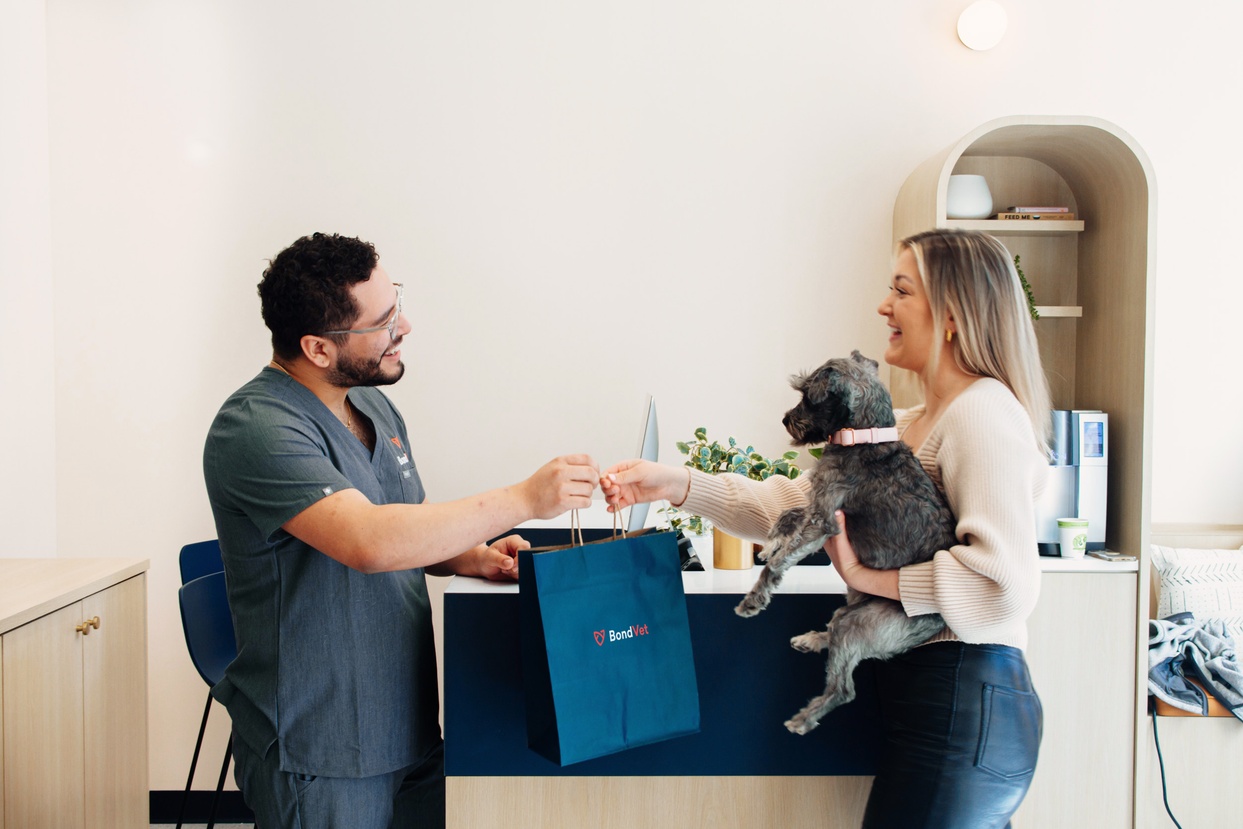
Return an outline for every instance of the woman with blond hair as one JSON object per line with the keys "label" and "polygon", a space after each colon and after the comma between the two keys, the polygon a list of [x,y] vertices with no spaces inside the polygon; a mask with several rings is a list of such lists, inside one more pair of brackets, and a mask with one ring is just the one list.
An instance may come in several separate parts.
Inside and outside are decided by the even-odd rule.
{"label": "woman with blond hair", "polygon": [[[849,543],[849,517],[838,514],[844,530],[825,546],[839,575],[854,590],[899,601],[909,616],[941,613],[946,629],[912,651],[875,665],[886,743],[862,824],[867,829],[1008,826],[1033,778],[1042,730],[1042,711],[1023,653],[1027,640],[1027,620],[1036,604],[1040,582],[1033,506],[1046,480],[1050,402],[1025,295],[1008,250],[996,239],[978,232],[934,229],[899,242],[890,290],[877,310],[891,329],[884,361],[916,374],[925,402],[896,414],[899,432],[948,501],[955,514],[957,543],[925,562],[893,570],[873,570],[861,564]],[[607,470],[601,483],[612,509],[664,499],[744,537],[765,539],[778,514],[806,502],[809,476],[755,482],[737,475],[708,476],[693,469],[629,460]]]}

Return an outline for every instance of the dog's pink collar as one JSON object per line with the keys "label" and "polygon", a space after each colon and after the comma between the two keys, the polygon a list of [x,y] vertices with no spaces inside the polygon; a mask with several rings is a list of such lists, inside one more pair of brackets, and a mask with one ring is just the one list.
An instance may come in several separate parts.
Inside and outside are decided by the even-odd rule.
{"label": "dog's pink collar", "polygon": [[896,426],[879,428],[875,427],[860,429],[844,428],[835,433],[829,442],[834,445],[849,446],[860,444],[892,442],[898,441],[900,437]]}

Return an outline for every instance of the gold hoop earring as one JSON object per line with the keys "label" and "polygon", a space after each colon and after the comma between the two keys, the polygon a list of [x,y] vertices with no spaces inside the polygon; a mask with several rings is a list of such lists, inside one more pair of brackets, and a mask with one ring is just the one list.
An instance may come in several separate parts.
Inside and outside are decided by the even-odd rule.
{"label": "gold hoop earring", "polygon": [[953,332],[951,329],[947,329],[945,338],[947,343],[952,342],[953,338]]}

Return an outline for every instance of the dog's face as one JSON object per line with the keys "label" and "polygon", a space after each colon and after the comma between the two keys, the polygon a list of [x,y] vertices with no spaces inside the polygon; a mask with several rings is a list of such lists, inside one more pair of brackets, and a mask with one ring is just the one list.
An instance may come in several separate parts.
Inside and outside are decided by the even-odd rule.
{"label": "dog's face", "polygon": [[783,423],[797,446],[825,442],[841,428],[888,427],[894,423],[891,399],[879,380],[877,362],[865,357],[856,350],[850,358],[833,358],[813,372],[790,378],[792,386],[802,394],[802,400],[784,416]]}

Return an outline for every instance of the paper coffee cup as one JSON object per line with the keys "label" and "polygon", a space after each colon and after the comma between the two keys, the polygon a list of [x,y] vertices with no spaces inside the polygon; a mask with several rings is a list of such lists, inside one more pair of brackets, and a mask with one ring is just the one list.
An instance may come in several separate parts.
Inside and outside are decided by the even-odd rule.
{"label": "paper coffee cup", "polygon": [[1057,518],[1059,536],[1060,556],[1067,558],[1081,558],[1085,555],[1088,527],[1088,520],[1081,518]]}

